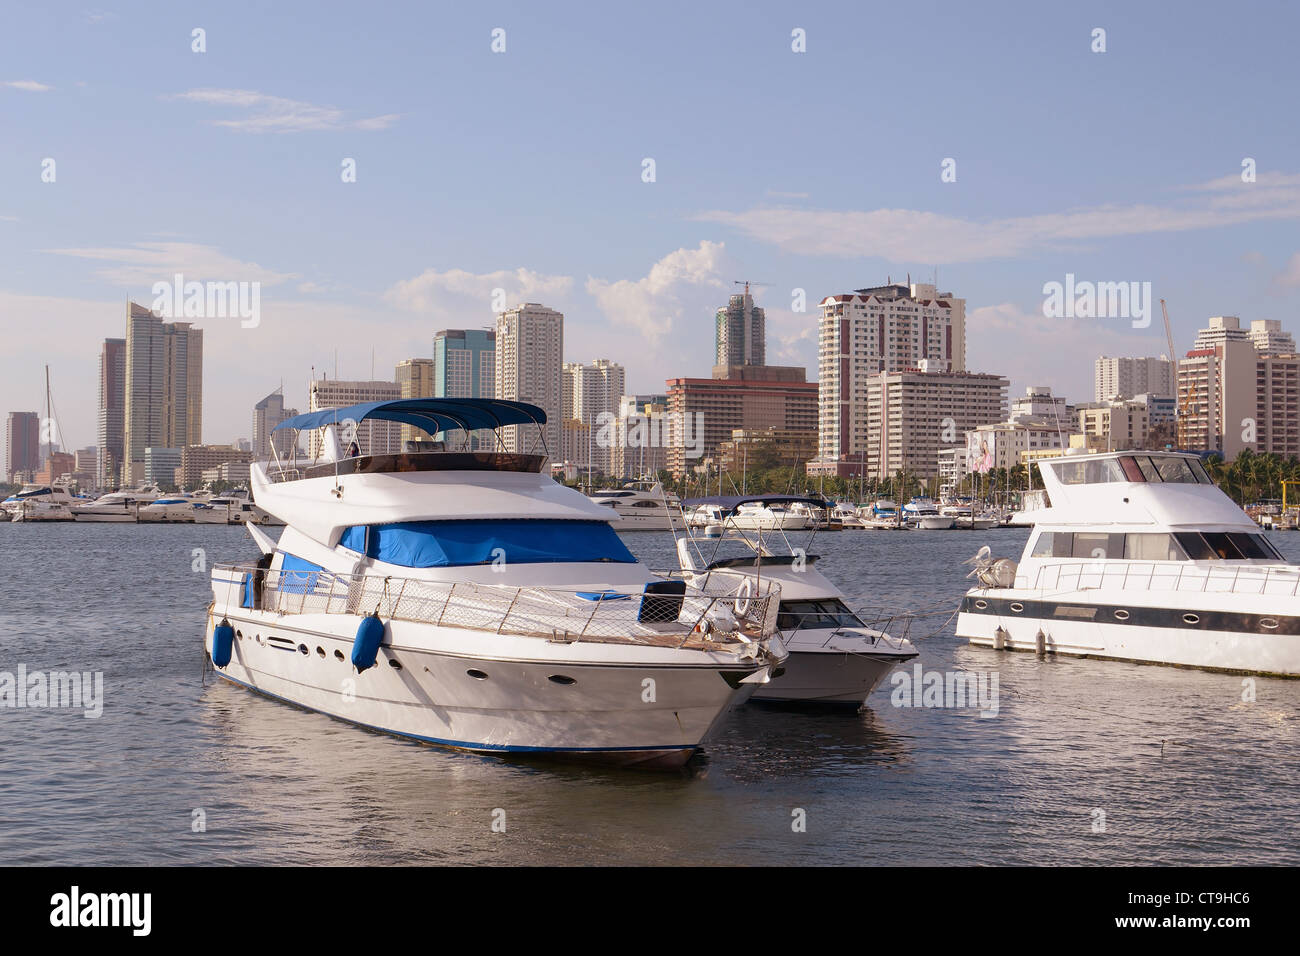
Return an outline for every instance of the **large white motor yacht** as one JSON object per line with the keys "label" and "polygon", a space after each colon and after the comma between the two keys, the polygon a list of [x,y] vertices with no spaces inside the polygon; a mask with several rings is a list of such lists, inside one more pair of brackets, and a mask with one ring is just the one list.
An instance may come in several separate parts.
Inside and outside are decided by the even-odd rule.
{"label": "large white motor yacht", "polygon": [[[714,499],[727,514],[725,541],[702,541],[689,536],[677,540],[679,563],[692,582],[703,584],[711,574],[724,572],[744,574],[757,586],[762,582],[780,584],[777,627],[790,654],[782,677],[756,689],[753,701],[862,707],[873,690],[896,665],[915,658],[919,652],[905,637],[894,637],[867,622],[847,606],[844,594],[815,567],[818,557],[807,552],[817,532],[814,525],[804,546],[794,547],[781,529],[770,532],[736,528],[730,521],[751,502],[771,508],[785,508],[800,503],[812,508],[824,507],[825,502],[813,498],[779,495],[761,495]],[[719,557],[725,542],[741,541],[744,553],[738,557]]]}
{"label": "large white motor yacht", "polygon": [[954,527],[956,520],[952,515],[942,515],[933,499],[926,497],[915,497],[902,507],[903,519],[907,527],[918,530],[947,530]]}
{"label": "large white motor yacht", "polygon": [[1196,456],[1163,452],[1123,452],[1069,456],[1038,463],[1051,506],[1036,511],[1034,528],[1019,564],[1006,558],[994,561],[984,548],[975,560],[979,584],[963,598],[957,624],[958,635],[984,646],[1197,667],[1231,672],[1300,676],[1300,566],[1288,564],[1251,519],[1212,482]]}
{"label": "large white motor yacht", "polygon": [[801,530],[813,527],[818,523],[810,510],[802,513],[791,510],[788,504],[789,496],[741,495],[737,506],[735,496],[714,496],[686,500],[683,505],[692,509],[691,525],[695,527],[724,523],[728,529],[750,531]]}
{"label": "large white motor yacht", "polygon": [[149,505],[163,495],[157,487],[145,487],[139,489],[110,492],[91,502],[73,506],[72,511],[77,522],[98,523],[124,523],[137,522],[137,508]]}
{"label": "large white motor yacht", "polygon": [[471,433],[530,424],[539,435],[547,416],[535,405],[487,399],[412,399],[373,403],[294,416],[276,428],[324,429],[325,464],[252,465],[252,494],[258,505],[287,523],[277,543],[249,525],[264,554],[258,562],[216,565],[206,647],[222,678],[362,726],[436,744],[480,752],[550,754],[637,766],[679,766],[698,750],[726,712],[779,672],[788,655],[776,630],[778,588],[721,571],[702,589],[655,575],[630,553],[611,527],[617,516],[541,473],[546,455],[474,450],[341,457],[338,423],[376,419],[414,425],[432,433]]}
{"label": "large white motor yacht", "polygon": [[680,503],[675,496],[666,495],[660,482],[643,482],[631,483],[619,489],[598,490],[592,493],[591,500],[598,505],[611,509],[622,519],[616,524],[619,531],[663,531],[684,527]]}
{"label": "large white motor yacht", "polygon": [[[85,500],[73,494],[67,485],[61,483],[47,484],[25,484],[18,492],[0,501],[0,509],[7,511],[12,519],[17,520],[20,512],[26,511],[29,516],[39,513],[61,514],[66,509],[70,512],[73,507],[85,503]],[[33,507],[39,505],[56,505],[61,507],[49,508]],[[60,517],[55,520],[70,520],[65,517]],[[27,520],[33,520],[30,516]]]}

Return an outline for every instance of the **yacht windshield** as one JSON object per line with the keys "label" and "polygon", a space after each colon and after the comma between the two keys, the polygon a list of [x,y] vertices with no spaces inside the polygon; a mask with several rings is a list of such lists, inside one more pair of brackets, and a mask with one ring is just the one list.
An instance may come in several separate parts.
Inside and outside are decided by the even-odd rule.
{"label": "yacht windshield", "polygon": [[779,630],[793,630],[815,628],[858,627],[863,626],[862,621],[838,598],[823,598],[822,599],[788,600],[780,602],[777,625]]}

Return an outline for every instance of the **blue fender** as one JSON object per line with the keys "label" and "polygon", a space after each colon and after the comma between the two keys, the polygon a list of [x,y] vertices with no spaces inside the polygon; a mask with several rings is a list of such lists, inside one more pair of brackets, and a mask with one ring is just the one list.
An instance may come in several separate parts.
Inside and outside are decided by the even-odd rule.
{"label": "blue fender", "polygon": [[234,629],[229,623],[227,619],[223,618],[220,624],[215,627],[213,634],[212,660],[214,665],[219,668],[225,668],[231,661],[235,634]]}
{"label": "blue fender", "polygon": [[375,666],[378,650],[383,641],[385,625],[376,613],[363,619],[358,628],[351,656],[351,662],[359,672]]}

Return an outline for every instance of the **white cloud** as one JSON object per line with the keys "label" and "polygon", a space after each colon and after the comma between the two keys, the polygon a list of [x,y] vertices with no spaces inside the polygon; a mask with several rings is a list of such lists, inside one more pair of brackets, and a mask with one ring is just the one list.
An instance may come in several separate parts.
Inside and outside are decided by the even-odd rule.
{"label": "white cloud", "polygon": [[356,129],[369,131],[386,129],[400,118],[400,114],[389,114],[350,121],[342,110],[248,90],[215,88],[202,88],[175,95],[169,98],[212,106],[236,108],[246,113],[239,118],[212,121],[214,125],[245,132],[262,132],[285,133],[312,131]]}
{"label": "white cloud", "polygon": [[[696,249],[681,248],[665,256],[653,265],[647,275],[641,279],[609,281],[588,276],[585,288],[605,315],[615,324],[635,329],[652,344],[656,345],[672,330],[674,322],[685,314],[711,316],[720,303],[715,290],[728,288],[728,284],[723,278],[725,245],[704,240]],[[709,292],[713,305],[710,310],[701,292]]]}
{"label": "white cloud", "polygon": [[11,88],[29,92],[43,92],[52,91],[54,87],[39,82],[34,80],[19,80],[15,81],[6,81],[0,84]]}
{"label": "white cloud", "polygon": [[764,206],[740,212],[711,210],[693,217],[697,220],[728,225],[748,236],[797,254],[851,258],[878,257],[893,262],[959,263],[1025,255],[1046,247],[1059,248],[1070,243],[1104,238],[1196,230],[1264,220],[1300,219],[1300,175],[1265,173],[1254,183],[1242,183],[1239,177],[1225,177],[1183,189],[1192,194],[1163,204],[1112,204],[1037,215],[978,221],[913,209],[839,210],[808,210],[782,206]]}
{"label": "white cloud", "polygon": [[500,270],[489,273],[473,273],[459,269],[441,271],[430,269],[410,279],[399,281],[385,292],[384,300],[407,311],[422,312],[481,310],[484,316],[491,316],[495,289],[502,289],[507,308],[529,300],[558,308],[554,303],[559,297],[567,296],[573,285],[573,277],[539,273],[522,267],[515,270]]}
{"label": "white cloud", "polygon": [[48,253],[105,262],[111,265],[95,270],[95,274],[112,284],[131,288],[135,294],[142,296],[158,281],[171,282],[175,274],[181,273],[187,281],[255,281],[270,286],[298,277],[295,273],[274,272],[255,263],[244,262],[229,256],[211,246],[184,242],[144,242],[128,247],[106,247],[51,249],[43,250]]}
{"label": "white cloud", "polygon": [[1285,289],[1300,288],[1300,251],[1290,257],[1283,271],[1274,276],[1272,281],[1275,286]]}

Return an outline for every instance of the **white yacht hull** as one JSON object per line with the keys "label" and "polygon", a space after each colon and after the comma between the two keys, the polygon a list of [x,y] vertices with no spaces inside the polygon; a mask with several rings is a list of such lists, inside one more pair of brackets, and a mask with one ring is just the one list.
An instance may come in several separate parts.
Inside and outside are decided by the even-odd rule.
{"label": "white yacht hull", "polygon": [[1179,603],[1158,604],[1151,592],[1136,593],[1115,589],[1062,590],[1000,589],[972,589],[963,601],[957,622],[956,635],[981,646],[1052,653],[1199,668],[1227,672],[1300,677],[1300,604],[1295,597],[1204,593],[1182,591],[1165,595]]}
{"label": "white yacht hull", "polygon": [[852,652],[802,651],[790,646],[790,655],[783,666],[785,673],[755,691],[752,700],[771,702],[863,706],[869,696],[897,664],[910,657],[894,659],[866,656]]}
{"label": "white yacht hull", "polygon": [[74,510],[74,519],[80,523],[137,523],[137,518],[134,512],[110,512],[78,511]]}
{"label": "white yacht hull", "polygon": [[[375,666],[358,674],[349,661],[359,616],[334,614],[280,615],[217,604],[209,623],[205,646],[212,653],[213,621],[226,617],[237,632],[231,662],[217,673],[226,679],[285,701],[372,729],[441,746],[486,753],[547,754],[625,766],[671,768],[687,762],[731,708],[747,699],[755,685],[739,681],[769,666],[764,662],[723,660],[730,656],[699,651],[697,666],[682,666],[682,650],[606,643],[554,643],[540,639],[391,619]],[[647,694],[647,678],[654,680],[652,696]],[[555,676],[572,680],[557,684]]]}
{"label": "white yacht hull", "polygon": [[909,523],[917,530],[948,530],[954,527],[956,519],[949,516],[935,515],[928,515],[910,519]]}

